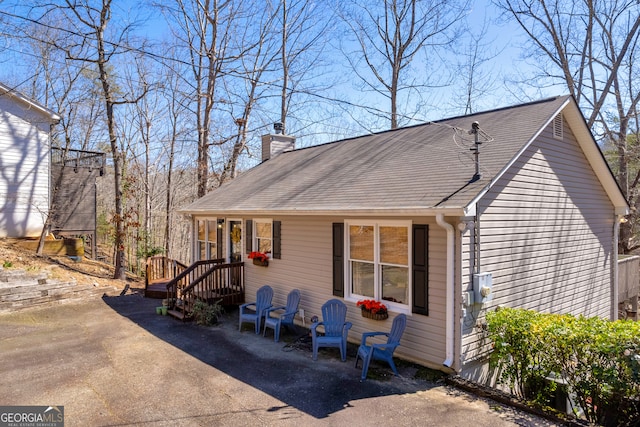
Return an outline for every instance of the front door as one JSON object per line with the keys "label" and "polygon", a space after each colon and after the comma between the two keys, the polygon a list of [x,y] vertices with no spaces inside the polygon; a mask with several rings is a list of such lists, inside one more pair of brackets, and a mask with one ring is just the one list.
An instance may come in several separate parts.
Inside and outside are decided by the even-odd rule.
{"label": "front door", "polygon": [[242,220],[230,220],[228,229],[229,231],[230,262],[238,262],[242,261]]}

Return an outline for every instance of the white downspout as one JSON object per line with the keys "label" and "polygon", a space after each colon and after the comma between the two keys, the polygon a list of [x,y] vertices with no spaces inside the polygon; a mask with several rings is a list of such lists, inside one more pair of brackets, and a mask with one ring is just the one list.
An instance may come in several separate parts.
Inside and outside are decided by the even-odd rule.
{"label": "white downspout", "polygon": [[454,277],[455,271],[454,267],[455,263],[455,234],[453,225],[445,222],[443,214],[436,214],[436,223],[441,227],[445,229],[447,233],[447,243],[446,251],[447,255],[446,262],[446,309],[445,313],[446,331],[445,339],[446,351],[446,359],[442,364],[450,369],[454,362],[454,348],[455,302]]}

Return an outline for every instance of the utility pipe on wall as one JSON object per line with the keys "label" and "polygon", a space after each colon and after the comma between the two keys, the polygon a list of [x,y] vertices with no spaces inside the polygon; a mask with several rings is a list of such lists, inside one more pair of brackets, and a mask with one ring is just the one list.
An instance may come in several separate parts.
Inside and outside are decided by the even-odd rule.
{"label": "utility pipe on wall", "polygon": [[445,317],[446,329],[445,334],[446,358],[442,365],[451,368],[454,363],[454,347],[455,301],[455,282],[454,278],[455,270],[455,236],[454,227],[445,221],[443,214],[436,214],[436,223],[441,227],[445,229],[447,233],[447,240],[446,251],[447,255],[446,264],[446,304]]}

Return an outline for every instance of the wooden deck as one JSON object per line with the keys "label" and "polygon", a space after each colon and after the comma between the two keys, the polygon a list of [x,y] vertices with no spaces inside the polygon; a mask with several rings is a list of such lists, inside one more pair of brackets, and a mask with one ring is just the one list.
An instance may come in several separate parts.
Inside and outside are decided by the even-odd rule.
{"label": "wooden deck", "polygon": [[145,290],[145,297],[155,299],[163,299],[167,298],[167,285],[172,279],[164,279],[162,280],[155,280],[148,284]]}
{"label": "wooden deck", "polygon": [[163,299],[167,298],[167,284],[187,268],[187,266],[180,262],[160,255],[147,258],[145,280],[145,297],[159,299]]}
{"label": "wooden deck", "polygon": [[218,303],[224,306],[239,305],[244,303],[244,262],[226,263],[224,259],[206,260],[197,261],[188,267],[174,260],[161,256],[154,256],[147,260],[145,291],[145,297],[159,299],[166,299],[166,303],[169,309],[168,314],[183,320],[188,318],[196,302],[203,301],[209,304]]}

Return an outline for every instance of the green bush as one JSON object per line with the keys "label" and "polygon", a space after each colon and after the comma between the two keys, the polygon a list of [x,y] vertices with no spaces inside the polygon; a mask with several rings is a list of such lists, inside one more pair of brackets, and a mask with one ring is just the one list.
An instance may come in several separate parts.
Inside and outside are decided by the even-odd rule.
{"label": "green bush", "polygon": [[213,304],[209,304],[201,300],[197,300],[194,304],[192,311],[190,316],[194,318],[197,324],[202,325],[208,326],[217,323],[219,317],[224,311],[223,307],[221,306],[219,301],[214,302]]}
{"label": "green bush", "polygon": [[574,393],[576,403],[588,421],[608,426],[640,426],[640,323],[626,320],[612,322],[599,318],[586,318],[582,316],[543,314],[522,309],[502,308],[487,314],[488,332],[495,348],[491,356],[491,365],[499,369],[501,383],[508,385],[516,396],[547,405],[558,384],[548,378],[563,378],[570,393]]}

